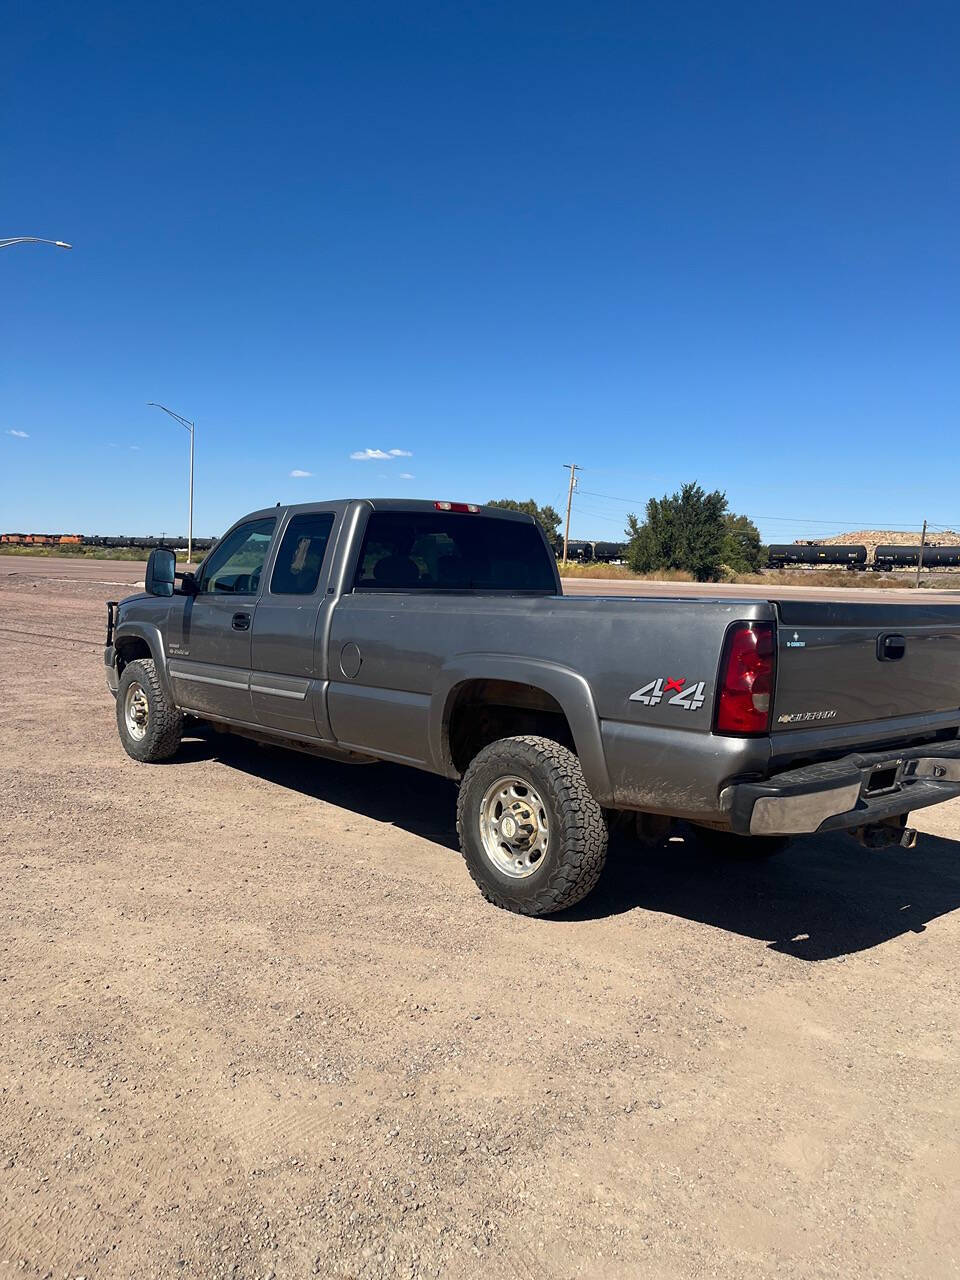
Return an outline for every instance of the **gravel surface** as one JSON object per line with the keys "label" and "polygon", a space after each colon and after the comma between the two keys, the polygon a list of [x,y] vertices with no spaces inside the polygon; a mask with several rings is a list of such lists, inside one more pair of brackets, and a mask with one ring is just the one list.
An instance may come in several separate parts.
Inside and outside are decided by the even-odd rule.
{"label": "gravel surface", "polygon": [[170,765],[136,766],[119,748],[100,650],[107,579],[47,573],[21,561],[0,575],[0,855],[4,888],[0,956],[0,1277],[109,1277],[520,1277],[948,1277],[960,1270],[960,1068],[957,960],[960,926],[960,804],[920,812],[918,850],[868,853],[843,836],[804,841],[761,867],[720,863],[690,834],[655,853],[617,844],[598,890],[576,911],[536,921],[490,909],[472,886],[455,847],[455,789],[447,782],[385,765],[351,769],[237,742],[190,740]]}

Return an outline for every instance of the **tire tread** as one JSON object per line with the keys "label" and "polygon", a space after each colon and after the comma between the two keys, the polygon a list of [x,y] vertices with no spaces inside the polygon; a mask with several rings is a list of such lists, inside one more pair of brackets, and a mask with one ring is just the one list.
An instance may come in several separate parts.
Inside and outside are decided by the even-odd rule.
{"label": "tire tread", "polygon": [[[181,742],[183,726],[183,715],[179,708],[171,703],[161,682],[154,659],[141,659],[128,663],[124,669],[117,698],[117,718],[122,745],[132,758],[141,762],[152,763],[168,759],[175,754]],[[129,671],[147,691],[150,708],[150,732],[140,745],[146,749],[139,753],[132,750],[126,734],[123,717],[124,688],[123,681]]]}
{"label": "tire tread", "polygon": [[[586,784],[578,758],[566,747],[548,738],[536,735],[520,735],[495,741],[479,752],[465,772],[459,792],[457,810],[457,831],[469,873],[487,901],[505,910],[528,915],[551,914],[575,905],[594,888],[602,872],[607,852],[607,825],[602,809]],[[549,772],[556,793],[555,804],[559,810],[561,838],[560,846],[551,853],[551,873],[533,897],[517,897],[492,886],[477,870],[465,847],[467,820],[465,810],[471,794],[473,777],[490,763],[498,763],[505,773],[518,770],[518,758]]]}

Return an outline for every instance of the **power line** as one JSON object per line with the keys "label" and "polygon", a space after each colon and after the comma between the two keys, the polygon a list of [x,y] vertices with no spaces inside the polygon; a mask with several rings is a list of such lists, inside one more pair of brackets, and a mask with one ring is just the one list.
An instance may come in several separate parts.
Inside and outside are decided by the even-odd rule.
{"label": "power line", "polygon": [[[795,524],[812,524],[835,527],[848,527],[859,524],[861,528],[872,528],[896,531],[911,532],[919,528],[921,520],[913,524],[901,525],[885,520],[857,520],[853,518],[832,519],[786,516],[757,515],[750,518],[757,520]],[[584,496],[595,497],[616,502],[637,509],[645,507],[645,501],[579,489],[578,492]],[[946,531],[951,527],[937,522],[929,522]]]}
{"label": "power line", "polygon": [[622,521],[623,517],[609,511],[599,511],[589,507],[585,507],[578,502],[576,510],[578,514],[585,514],[608,520],[617,521]]}

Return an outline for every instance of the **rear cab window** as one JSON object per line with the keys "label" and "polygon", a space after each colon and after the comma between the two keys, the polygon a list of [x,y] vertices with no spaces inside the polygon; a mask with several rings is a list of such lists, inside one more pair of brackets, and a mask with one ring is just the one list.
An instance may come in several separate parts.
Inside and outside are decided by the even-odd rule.
{"label": "rear cab window", "polygon": [[275,595],[312,595],[317,589],[335,517],[330,511],[295,515],[287,526],[280,543],[270,581],[270,594]]}
{"label": "rear cab window", "polygon": [[374,511],[370,517],[361,547],[354,585],[356,591],[511,592],[557,594],[552,558],[536,524],[489,517],[471,513]]}

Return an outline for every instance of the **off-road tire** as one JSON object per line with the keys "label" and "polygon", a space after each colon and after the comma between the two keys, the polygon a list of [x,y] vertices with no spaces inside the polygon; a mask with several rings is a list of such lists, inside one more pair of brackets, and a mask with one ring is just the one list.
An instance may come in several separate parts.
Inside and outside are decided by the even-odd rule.
{"label": "off-road tire", "polygon": [[[139,762],[152,763],[165,760],[174,755],[180,745],[183,727],[183,716],[180,710],[172,704],[159,678],[153,659],[138,659],[125,665],[120,678],[116,704],[117,725],[121,742],[128,755]],[[146,730],[142,738],[134,738],[127,729],[126,716],[127,691],[132,683],[138,683],[146,697],[148,710]]]}
{"label": "off-road tire", "polygon": [[760,861],[782,852],[791,842],[791,837],[787,835],[777,836],[742,836],[731,831],[697,826],[695,830],[699,845],[711,853],[730,861]]}
{"label": "off-road tire", "polygon": [[[607,827],[602,809],[586,785],[578,759],[569,749],[545,737],[525,735],[501,739],[485,747],[471,762],[463,777],[458,796],[457,827],[461,848],[469,873],[486,899],[494,905],[521,914],[539,916],[561,911],[581,901],[597,885],[607,853]],[[523,879],[512,879],[497,868],[484,849],[480,823],[480,810],[485,793],[499,778],[513,775],[527,781],[540,795],[548,821],[548,841],[542,864]]]}

